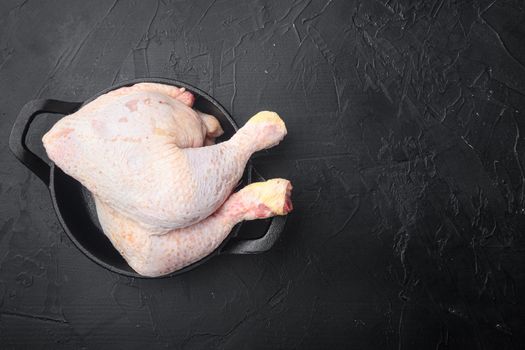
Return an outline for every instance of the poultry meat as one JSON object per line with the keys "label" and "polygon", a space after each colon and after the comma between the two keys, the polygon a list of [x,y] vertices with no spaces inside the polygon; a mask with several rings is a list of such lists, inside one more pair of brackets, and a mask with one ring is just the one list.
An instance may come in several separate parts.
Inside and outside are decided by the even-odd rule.
{"label": "poultry meat", "polygon": [[99,222],[105,234],[131,267],[140,274],[153,277],[173,272],[201,259],[215,250],[237,222],[286,214],[293,209],[290,198],[292,186],[288,180],[276,179],[251,184],[232,194],[242,175],[248,159],[254,152],[277,145],[287,133],[284,122],[276,113],[265,111],[257,113],[228,141],[215,144],[215,139],[224,132],[216,118],[193,109],[194,96],[183,88],[153,83],[141,83],[111,91],[97,98],[74,113],[59,120],[43,138],[44,147],[50,159],[66,173],[75,178],[94,195]]}

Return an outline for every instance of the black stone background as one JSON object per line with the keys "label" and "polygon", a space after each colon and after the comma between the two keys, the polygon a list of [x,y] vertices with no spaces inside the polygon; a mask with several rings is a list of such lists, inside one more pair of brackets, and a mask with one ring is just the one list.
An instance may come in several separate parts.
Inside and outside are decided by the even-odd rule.
{"label": "black stone background", "polygon": [[[194,349],[521,349],[525,348],[525,142],[525,18],[523,0],[429,1],[383,0],[232,1],[228,0],[158,1],[69,1],[4,0],[0,1],[0,340],[2,349],[31,348]],[[220,256],[186,274],[170,279],[146,280],[123,277],[107,271],[83,256],[65,235],[56,219],[46,187],[11,155],[7,146],[9,131],[19,110],[27,101],[41,97],[81,101],[116,82],[140,75],[186,80],[215,96],[242,125],[253,113],[267,108],[281,113],[290,131],[285,142],[255,163],[263,175],[285,177],[293,180],[295,208],[283,237],[268,254],[249,256]],[[41,136],[58,118],[39,118],[30,132],[30,144],[37,150]]]}

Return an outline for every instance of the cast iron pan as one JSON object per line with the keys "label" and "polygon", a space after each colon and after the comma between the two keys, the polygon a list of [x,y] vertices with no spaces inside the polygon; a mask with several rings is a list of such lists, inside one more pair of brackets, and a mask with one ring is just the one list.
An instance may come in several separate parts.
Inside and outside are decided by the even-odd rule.
{"label": "cast iron pan", "polygon": [[[27,103],[20,112],[13,126],[10,137],[9,144],[11,150],[18,159],[48,186],[55,211],[64,230],[73,243],[88,257],[95,262],[111,271],[127,276],[145,278],[134,271],[121,256],[101,230],[97,217],[93,199],[89,191],[73,178],[67,175],[59,168],[53,164],[49,164],[28,149],[25,140],[29,127],[35,117],[45,113],[50,113],[66,115],[72,113],[101,95],[118,88],[135,84],[141,82],[152,82],[173,85],[186,88],[195,95],[195,108],[201,111],[215,116],[220,122],[224,130],[224,134],[218,142],[231,137],[239,129],[227,111],[214,99],[202,90],[183,82],[160,78],[143,78],[117,84],[101,92],[84,102],[69,102],[47,99],[34,100]],[[206,257],[182,269],[159,278],[168,277],[187,272],[218,254],[254,254],[261,253],[270,249],[281,234],[286,221],[286,216],[279,216],[268,220],[268,226],[265,233],[262,237],[254,239],[242,239],[243,223],[237,225],[217,249]],[[248,163],[240,185],[244,186],[254,181],[265,181],[256,173],[252,165]]]}

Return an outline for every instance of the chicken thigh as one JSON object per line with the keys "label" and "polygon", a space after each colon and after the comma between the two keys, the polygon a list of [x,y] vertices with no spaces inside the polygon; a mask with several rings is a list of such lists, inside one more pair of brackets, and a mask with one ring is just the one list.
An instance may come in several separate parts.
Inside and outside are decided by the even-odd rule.
{"label": "chicken thigh", "polygon": [[132,267],[139,273],[150,276],[157,276],[177,270],[207,255],[219,245],[238,221],[286,214],[291,208],[290,196],[291,184],[286,180],[279,179],[251,185],[231,196],[252,153],[278,144],[286,134],[286,127],[278,115],[272,112],[260,112],[250,119],[230,140],[214,145],[214,139],[223,133],[219,123],[214,117],[192,109],[194,96],[182,88],[158,84],[142,83],[112,91],[99,97],[76,112],[61,119],[43,138],[43,144],[50,159],[65,172],[76,179],[92,192],[96,200],[97,212],[104,232]]}

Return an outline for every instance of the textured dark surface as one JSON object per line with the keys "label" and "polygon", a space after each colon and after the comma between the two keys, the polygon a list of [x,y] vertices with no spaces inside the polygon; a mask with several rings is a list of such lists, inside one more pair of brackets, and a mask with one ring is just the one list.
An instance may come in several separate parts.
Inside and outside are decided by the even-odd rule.
{"label": "textured dark surface", "polygon": [[[525,116],[525,12],[522,1],[418,1],[223,1],[1,1],[0,6],[0,143],[0,340],[2,349],[30,346],[50,348],[111,348],[240,349],[522,349],[525,345]],[[118,81],[140,76],[158,76],[188,81],[215,96],[242,125],[256,110],[276,109],[288,124],[289,136],[283,144],[255,163],[264,176],[290,177],[295,186],[295,208],[284,235],[270,253],[250,256],[220,256],[184,275],[165,280],[142,280],[118,276],[91,262],[72,245],[58,225],[46,187],[7,151],[8,132],[23,103],[38,97],[80,101]],[[57,117],[40,120],[31,131],[30,143],[38,149],[40,137]]]}

